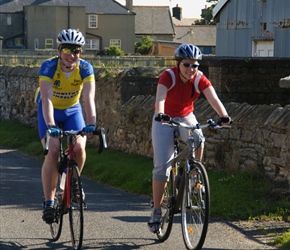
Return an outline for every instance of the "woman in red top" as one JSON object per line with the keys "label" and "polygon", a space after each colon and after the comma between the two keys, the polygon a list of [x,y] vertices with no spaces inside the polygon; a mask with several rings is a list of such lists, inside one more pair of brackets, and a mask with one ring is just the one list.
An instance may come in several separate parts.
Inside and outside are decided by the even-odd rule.
{"label": "woman in red top", "polygon": [[[151,215],[148,225],[151,232],[156,233],[160,230],[161,208],[161,204],[166,183],[168,180],[171,168],[170,161],[173,157],[174,151],[173,132],[174,128],[162,125],[162,122],[166,122],[171,118],[178,118],[180,122],[196,125],[198,123],[194,114],[194,102],[202,92],[212,107],[223,120],[228,124],[231,120],[224,106],[218,97],[210,81],[204,76],[202,72],[198,70],[199,62],[202,58],[202,54],[199,48],[191,44],[182,44],[175,51],[176,66],[164,71],[159,79],[157,87],[155,107],[155,112],[152,123],[152,141],[154,153],[154,165],[152,182],[152,186],[154,207],[152,208]],[[194,138],[195,146],[195,160],[202,160],[204,144],[204,138],[201,130],[195,130]],[[179,128],[180,138],[185,141],[188,139],[188,130]]]}

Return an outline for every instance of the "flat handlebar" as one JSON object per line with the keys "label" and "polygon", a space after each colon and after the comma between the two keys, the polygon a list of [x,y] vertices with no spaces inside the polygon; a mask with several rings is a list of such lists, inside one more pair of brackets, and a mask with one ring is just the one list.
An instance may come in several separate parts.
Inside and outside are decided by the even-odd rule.
{"label": "flat handlebar", "polygon": [[221,125],[221,123],[222,122],[218,121],[217,122],[212,119],[207,120],[207,123],[203,124],[199,124],[193,125],[186,124],[182,122],[177,121],[177,120],[173,118],[167,123],[163,123],[161,124],[168,125],[174,127],[180,127],[190,129],[192,130],[197,129],[202,129],[206,127],[210,127],[214,129],[225,128],[229,128],[232,126],[228,125]]}

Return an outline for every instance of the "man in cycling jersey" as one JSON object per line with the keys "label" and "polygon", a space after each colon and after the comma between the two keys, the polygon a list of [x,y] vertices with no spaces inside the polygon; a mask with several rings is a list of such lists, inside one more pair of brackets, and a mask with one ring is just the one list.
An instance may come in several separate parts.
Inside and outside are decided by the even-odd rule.
{"label": "man in cycling jersey", "polygon": [[[212,107],[221,118],[223,124],[228,124],[231,120],[225,108],[218,97],[210,81],[204,76],[202,72],[198,70],[199,62],[202,58],[202,54],[199,48],[191,44],[182,44],[176,49],[174,53],[177,65],[164,71],[158,81],[156,96],[155,109],[152,124],[152,140],[154,159],[153,161],[154,165],[152,181],[153,201],[153,207],[151,211],[151,216],[148,225],[151,232],[156,233],[160,230],[161,210],[161,206],[164,190],[169,177],[171,167],[170,160],[173,156],[174,152],[173,127],[162,125],[162,122],[167,122],[172,118],[179,118],[179,121],[188,124],[192,124],[196,125],[198,123],[193,113],[195,100],[203,93]],[[201,129],[194,130],[195,156],[195,160],[202,160],[204,144],[204,138]],[[180,138],[185,141],[188,139],[188,130],[179,128]]]}
{"label": "man in cycling jersey", "polygon": [[[86,136],[91,134],[95,129],[96,124],[95,91],[95,80],[94,71],[92,65],[84,60],[80,59],[82,48],[85,43],[85,39],[80,31],[73,29],[67,29],[60,32],[57,38],[58,46],[58,56],[44,61],[40,68],[39,79],[39,91],[36,95],[38,106],[38,126],[39,134],[43,147],[45,144],[45,135],[48,129],[51,131],[51,138],[49,142],[49,150],[45,158],[42,168],[42,182],[45,199],[42,218],[47,224],[52,224],[54,216],[54,201],[55,191],[58,179],[57,163],[59,151],[59,136],[62,134],[59,127],[61,123],[64,130],[83,130],[85,136],[78,136],[74,149],[78,166],[81,172],[86,159],[86,153],[85,149],[86,143]],[[86,120],[84,119],[80,100],[81,93],[82,94],[85,106]]]}

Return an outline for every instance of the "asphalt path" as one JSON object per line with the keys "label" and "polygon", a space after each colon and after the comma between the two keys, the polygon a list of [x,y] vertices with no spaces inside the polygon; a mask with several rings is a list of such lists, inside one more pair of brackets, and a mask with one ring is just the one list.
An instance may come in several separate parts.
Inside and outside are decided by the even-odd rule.
{"label": "asphalt path", "polygon": [[[62,235],[56,243],[52,241],[48,225],[42,221],[42,202],[41,167],[42,163],[38,160],[16,150],[0,148],[0,185],[1,189],[0,198],[0,250],[21,249],[71,249],[68,219],[68,215],[65,215]],[[132,194],[82,177],[83,186],[86,194],[86,201],[88,208],[85,212],[83,249],[127,250],[134,249],[164,249],[168,250],[185,249],[181,234],[180,217],[176,216],[172,231],[168,240],[162,243],[158,241],[156,235],[150,233],[147,227],[150,212],[149,197]],[[274,249],[268,246],[253,236],[245,235],[231,223],[211,219],[203,250],[222,250],[229,249],[233,250]],[[111,175],[118,174],[120,170],[116,165],[116,172]]]}

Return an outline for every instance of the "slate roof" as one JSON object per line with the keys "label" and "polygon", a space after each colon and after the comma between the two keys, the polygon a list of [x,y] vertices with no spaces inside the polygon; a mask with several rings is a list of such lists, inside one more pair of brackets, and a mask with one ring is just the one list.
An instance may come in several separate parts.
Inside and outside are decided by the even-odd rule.
{"label": "slate roof", "polygon": [[200,20],[200,18],[183,18],[180,20],[174,17],[172,17],[172,21],[173,19],[174,26],[185,25],[195,25],[195,21]]}
{"label": "slate roof", "polygon": [[124,6],[117,2],[113,0],[20,0],[0,0],[0,13],[7,12],[13,13],[23,11],[23,5],[29,5],[52,6],[86,6],[86,13],[101,14],[128,14],[128,9]]}
{"label": "slate roof", "polygon": [[[214,25],[181,25],[179,26],[175,26],[175,29],[176,35],[174,39],[175,42],[190,43],[194,44],[198,46],[216,46],[216,26]],[[190,31],[194,32],[191,36]]]}
{"label": "slate roof", "polygon": [[174,33],[174,28],[171,17],[169,6],[133,6],[133,10],[136,14],[135,19],[135,34],[149,34],[147,35],[154,34],[168,34],[173,35]]}

